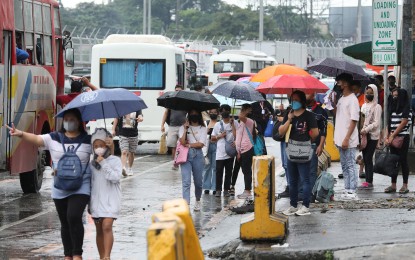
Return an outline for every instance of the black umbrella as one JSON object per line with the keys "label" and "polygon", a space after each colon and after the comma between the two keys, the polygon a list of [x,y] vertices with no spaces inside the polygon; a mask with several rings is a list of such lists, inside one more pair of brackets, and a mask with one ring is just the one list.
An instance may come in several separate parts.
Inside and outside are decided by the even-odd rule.
{"label": "black umbrella", "polygon": [[254,87],[246,83],[234,81],[221,81],[210,87],[209,89],[212,93],[220,95],[225,97],[242,100],[249,101],[265,101],[260,92],[256,91]]}
{"label": "black umbrella", "polygon": [[334,77],[342,73],[348,73],[352,75],[355,80],[366,80],[368,79],[367,75],[361,66],[358,65],[340,58],[325,58],[319,59],[314,61],[307,66],[307,69],[315,71],[323,74],[327,76]]}
{"label": "black umbrella", "polygon": [[180,91],[175,91],[167,92],[158,98],[157,97],[157,102],[158,106],[161,106],[169,109],[189,111],[190,110],[195,109],[199,111],[204,111],[209,110],[215,108],[219,108],[220,102],[212,95],[198,92],[194,91],[189,91],[184,90]]}

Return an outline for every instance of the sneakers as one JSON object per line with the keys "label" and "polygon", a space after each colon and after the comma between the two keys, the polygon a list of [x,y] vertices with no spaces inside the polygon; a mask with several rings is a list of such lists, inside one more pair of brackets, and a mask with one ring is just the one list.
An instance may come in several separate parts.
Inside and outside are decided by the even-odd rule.
{"label": "sneakers", "polygon": [[372,183],[364,182],[361,184],[362,185],[357,188],[360,190],[373,190],[374,188],[373,184]]}
{"label": "sneakers", "polygon": [[289,206],[291,207],[282,212],[284,215],[289,216],[294,215],[298,210],[299,209],[292,207],[294,206]]}
{"label": "sneakers", "polygon": [[223,196],[226,197],[230,197],[230,194],[228,190],[226,190],[223,192]]}
{"label": "sneakers", "polygon": [[249,191],[245,190],[245,191],[237,196],[239,199],[247,199],[247,198],[251,197],[251,191]]}
{"label": "sneakers", "polygon": [[221,191],[217,190],[215,194],[215,197],[220,197],[221,195]]}
{"label": "sneakers", "polygon": [[354,200],[358,200],[357,194],[353,191],[347,191],[341,195],[340,199],[346,201]]}
{"label": "sneakers", "polygon": [[254,200],[250,199],[246,199],[242,206],[236,207],[234,207],[230,208],[231,211],[238,214],[244,214],[250,212],[254,212]]}
{"label": "sneakers", "polygon": [[301,206],[299,210],[295,212],[295,215],[300,216],[311,215],[310,210],[309,212],[309,208],[308,208],[303,205],[304,206]]}
{"label": "sneakers", "polygon": [[128,168],[127,173],[128,176],[133,176],[134,172],[133,172],[132,168]]}
{"label": "sneakers", "polygon": [[205,194],[207,195],[211,192],[209,190],[205,190],[204,193]]}
{"label": "sneakers", "polygon": [[201,201],[196,201],[194,207],[194,211],[200,211],[201,209]]}
{"label": "sneakers", "polygon": [[125,177],[129,176],[127,174],[126,168],[123,168],[122,171],[122,175]]}
{"label": "sneakers", "polygon": [[229,191],[229,195],[231,196],[235,196],[235,190],[234,186],[231,186],[230,190]]}

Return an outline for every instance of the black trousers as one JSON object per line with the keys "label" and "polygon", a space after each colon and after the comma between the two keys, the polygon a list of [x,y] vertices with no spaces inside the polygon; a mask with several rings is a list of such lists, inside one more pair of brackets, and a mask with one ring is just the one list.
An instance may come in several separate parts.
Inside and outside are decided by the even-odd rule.
{"label": "black trousers", "polygon": [[61,235],[62,241],[64,248],[64,252],[65,256],[82,255],[83,251],[84,227],[82,221],[82,216],[85,209],[90,199],[90,195],[76,194],[63,199],[54,199],[55,206],[57,210],[61,224]]}
{"label": "black trousers", "polygon": [[244,176],[245,190],[251,190],[252,188],[252,161],[254,154],[254,150],[252,147],[250,150],[246,152],[241,154],[240,161],[240,163]]}
{"label": "black trousers", "polygon": [[[219,191],[226,190],[224,191],[230,190],[231,182],[232,178],[232,174],[234,158],[228,158],[230,159],[220,160],[216,160],[216,190]],[[223,177],[223,174],[225,168],[225,178],[223,188],[222,190]]]}
{"label": "black trousers", "polygon": [[367,145],[365,149],[363,150],[362,151],[365,168],[366,182],[371,183],[373,183],[373,166],[374,168],[373,161],[373,157],[378,141],[379,140],[371,140],[369,135],[368,134],[367,141]]}
{"label": "black trousers", "polygon": [[[391,146],[390,151],[392,154],[396,154],[400,156],[400,162],[402,173],[403,179],[403,183],[406,184],[408,183],[409,173],[409,167],[407,158],[410,141],[410,137],[409,135],[405,135],[403,143],[401,148],[399,149],[395,148]],[[396,183],[397,181],[397,176],[393,177],[392,178],[392,183]]]}
{"label": "black trousers", "polygon": [[238,176],[240,168],[240,163],[237,158],[236,156],[234,159],[233,171],[232,174],[232,178],[231,185],[234,186],[235,186]]}

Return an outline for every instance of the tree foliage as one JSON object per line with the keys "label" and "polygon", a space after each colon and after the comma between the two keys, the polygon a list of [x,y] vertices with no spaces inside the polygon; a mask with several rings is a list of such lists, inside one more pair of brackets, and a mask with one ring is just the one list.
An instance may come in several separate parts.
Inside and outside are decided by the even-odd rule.
{"label": "tree foliage", "polygon": [[[152,33],[172,35],[190,35],[204,37],[222,37],[244,39],[258,39],[259,12],[251,7],[245,8],[227,4],[219,0],[152,0]],[[101,33],[110,29],[122,33],[142,33],[143,0],[116,0],[106,5],[90,3],[80,3],[73,9],[62,6],[61,11],[62,24],[72,28],[76,26],[82,28],[86,27],[90,29],[101,28]],[[314,28],[314,21],[299,13],[295,7],[271,6],[266,6],[264,18],[264,39],[298,39],[306,37],[318,38],[322,37],[318,29]],[[176,14],[177,5],[178,1],[180,11]]]}

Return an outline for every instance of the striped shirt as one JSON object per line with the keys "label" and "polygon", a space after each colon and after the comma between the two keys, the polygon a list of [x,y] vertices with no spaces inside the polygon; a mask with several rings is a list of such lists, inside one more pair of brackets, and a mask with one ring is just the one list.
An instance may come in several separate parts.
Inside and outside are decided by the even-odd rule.
{"label": "striped shirt", "polygon": [[[392,112],[390,119],[390,124],[389,128],[390,132],[394,132],[400,124],[404,118],[405,120],[406,118],[403,114],[405,114],[403,112],[398,114],[396,112]],[[408,122],[402,130],[398,135],[409,135],[410,133],[410,128],[412,124],[412,112],[409,112],[407,119],[408,119]]]}
{"label": "striped shirt", "polygon": [[[89,161],[89,158],[92,152],[91,143],[91,136],[86,136],[82,134],[75,138],[69,138],[64,135],[64,144],[66,149],[72,145],[76,147],[81,141],[82,143],[76,153],[84,167],[86,167]],[[50,152],[54,170],[56,168],[58,163],[60,159],[64,153],[63,149],[58,132],[53,132],[48,134],[42,135],[43,140],[44,144],[44,148]],[[90,195],[91,189],[91,174],[88,169],[83,176],[83,184],[79,189],[75,191],[71,191],[61,190],[54,187],[52,182],[52,195],[51,193],[53,199],[63,199],[71,195],[77,194],[81,194]]]}

